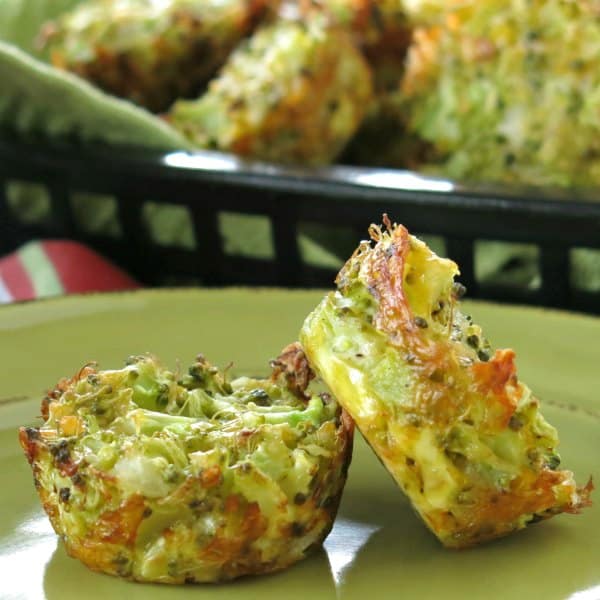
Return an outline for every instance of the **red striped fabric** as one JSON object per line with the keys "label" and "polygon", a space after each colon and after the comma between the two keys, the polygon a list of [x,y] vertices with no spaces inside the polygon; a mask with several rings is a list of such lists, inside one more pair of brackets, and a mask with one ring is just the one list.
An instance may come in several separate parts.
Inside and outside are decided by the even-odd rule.
{"label": "red striped fabric", "polygon": [[44,241],[41,246],[53,265],[66,293],[78,293],[133,289],[140,287],[138,283],[123,271],[110,263],[89,248],[76,242],[68,241]]}
{"label": "red striped fabric", "polygon": [[34,288],[29,274],[25,269],[17,253],[13,253],[1,259],[0,260],[0,275],[7,290],[14,300],[27,300],[35,297]]}
{"label": "red striped fabric", "polygon": [[53,241],[32,242],[0,260],[0,284],[3,292],[0,302],[28,300],[42,296],[55,295],[61,292],[61,285],[65,294],[125,290],[135,289],[141,287],[136,281],[119,268],[109,262],[88,247],[74,241],[52,240]]}

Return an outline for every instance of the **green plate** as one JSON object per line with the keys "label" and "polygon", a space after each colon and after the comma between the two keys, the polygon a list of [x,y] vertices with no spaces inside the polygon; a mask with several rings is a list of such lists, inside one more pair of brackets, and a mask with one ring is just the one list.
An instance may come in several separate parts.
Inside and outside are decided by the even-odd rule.
{"label": "green plate", "polygon": [[[67,556],[40,507],[28,467],[17,442],[16,425],[35,423],[41,395],[63,375],[71,374],[85,362],[94,359],[107,368],[122,365],[127,355],[149,351],[158,354],[168,365],[187,364],[199,351],[222,366],[233,360],[235,373],[264,374],[269,359],[296,336],[304,317],[322,295],[317,292],[242,290],[206,291],[182,290],[72,297],[0,308],[0,471],[2,478],[0,521],[0,598],[7,599],[121,598],[150,600],[186,598],[213,599],[378,599],[395,598],[590,600],[600,598],[600,510],[597,504],[577,516],[559,516],[513,536],[482,547],[461,552],[445,550],[417,519],[403,497],[361,439],[357,441],[354,459],[339,516],[323,550],[293,568],[275,575],[244,579],[231,584],[172,587],[130,583],[92,572]],[[542,398],[545,416],[560,429],[563,461],[584,484],[590,473],[600,482],[600,403],[598,380],[600,320],[560,313],[477,303],[467,306],[495,344],[515,347],[522,376]]]}

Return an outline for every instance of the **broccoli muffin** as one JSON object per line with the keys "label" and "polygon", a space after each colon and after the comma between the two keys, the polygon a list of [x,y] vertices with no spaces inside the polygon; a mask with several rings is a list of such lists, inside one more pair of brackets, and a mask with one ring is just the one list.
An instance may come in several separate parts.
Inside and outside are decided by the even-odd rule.
{"label": "broccoli muffin", "polygon": [[400,92],[400,84],[403,76],[406,54],[412,38],[412,29],[404,11],[404,2],[400,0],[388,0],[381,2],[370,0],[306,0],[301,3],[302,12],[307,18],[316,13],[324,14],[330,22],[350,30],[369,64],[373,74],[374,96],[361,127],[349,143],[341,158],[342,162],[363,165],[410,168],[417,168],[424,161],[423,150],[426,145],[415,135],[408,134],[404,124],[405,117]]}
{"label": "broccoli muffin", "polygon": [[403,11],[403,2],[396,0],[388,0],[381,2],[373,0],[308,0],[302,3],[303,13],[307,19],[316,14],[324,15],[330,24],[347,29],[353,33],[356,42],[363,52],[373,70],[374,86],[377,94],[390,93],[399,94],[398,88],[404,71],[405,56],[411,41],[412,29]]}
{"label": "broccoli muffin", "polygon": [[462,548],[496,538],[562,512],[575,513],[587,505],[593,484],[578,488],[570,471],[559,470],[558,434],[540,413],[540,402],[517,376],[514,351],[508,349],[492,350],[478,325],[461,312],[458,298],[464,288],[452,281],[459,270],[452,261],[435,256],[424,243],[409,235],[404,226],[393,226],[386,220],[387,232],[372,225],[371,234],[376,246],[363,242],[337,276],[338,291],[329,294],[306,320],[299,338],[311,363],[355,421],[364,436],[428,526],[446,547]]}
{"label": "broccoli muffin", "polygon": [[88,0],[77,5],[72,11],[57,19],[44,25],[41,34],[41,43],[49,52],[53,65],[71,71],[97,85],[105,91],[130,100],[155,112],[165,110],[177,98],[193,95],[217,70],[240,40],[251,32],[259,21],[279,3],[265,0],[162,0]]}
{"label": "broccoli muffin", "polygon": [[151,356],[132,357],[124,369],[101,371],[91,364],[84,367],[72,378],[60,381],[42,402],[43,426],[20,428],[20,441],[33,470],[37,492],[56,532],[61,536],[69,554],[95,570],[140,581],[171,583],[223,581],[244,575],[270,572],[290,566],[320,544],[332,527],[351,458],[353,424],[346,414],[329,394],[307,395],[307,387],[312,373],[298,344],[289,346],[274,363],[271,379],[240,378],[230,381],[200,355],[183,378],[164,368]]}
{"label": "broccoli muffin", "polygon": [[196,101],[180,101],[175,104],[169,116],[170,123],[199,147],[228,151],[244,156],[277,162],[316,165],[329,163],[339,154],[360,125],[372,97],[372,76],[366,61],[353,44],[347,32],[326,26],[319,18],[304,23],[283,19],[260,30],[233,53],[218,77],[212,81],[206,93]]}
{"label": "broccoli muffin", "polygon": [[487,0],[481,1],[450,2],[437,18],[438,23],[415,30],[401,90],[405,103],[408,129],[430,143],[434,150],[432,170],[455,179],[522,183],[536,185],[571,186],[597,186],[600,181],[600,75],[596,65],[600,49],[600,26],[597,3],[535,0],[528,2]]}

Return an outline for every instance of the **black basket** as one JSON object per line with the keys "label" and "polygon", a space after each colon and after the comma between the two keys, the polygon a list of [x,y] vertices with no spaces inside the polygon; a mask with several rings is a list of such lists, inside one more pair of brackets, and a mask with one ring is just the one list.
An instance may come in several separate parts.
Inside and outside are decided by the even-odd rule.
{"label": "black basket", "polygon": [[[320,241],[327,241],[330,231],[345,231],[337,250],[340,257],[349,256],[371,222],[380,222],[384,211],[394,220],[403,223],[414,233],[443,236],[447,254],[461,266],[461,280],[468,288],[470,297],[565,308],[600,314],[600,292],[579,290],[572,285],[572,250],[576,248],[600,248],[600,202],[594,203],[594,194],[508,189],[490,189],[460,186],[447,181],[394,170],[342,167],[313,170],[282,168],[264,164],[244,162],[232,156],[209,152],[160,154],[146,151],[99,147],[89,149],[18,142],[4,139],[0,144],[0,252],[7,253],[27,240],[62,237],[83,242],[111,259],[146,285],[201,283],[207,286],[240,285],[272,285],[292,287],[331,287],[337,268],[311,265],[304,261],[298,243],[298,231],[307,226]],[[538,286],[520,286],[478,281],[475,275],[474,248],[482,239],[534,245],[538,250]],[[219,227],[220,213],[258,215],[269,220],[273,251],[272,258],[240,256],[226,252]],[[145,203],[149,202],[187,208],[194,229],[194,247],[165,246],[155,242],[142,217]],[[73,214],[72,195],[78,191],[115,197],[120,233],[111,235],[82,228]],[[7,200],[7,187],[14,182],[40,183],[47,191],[50,211],[43,220],[33,223],[18,217]]]}

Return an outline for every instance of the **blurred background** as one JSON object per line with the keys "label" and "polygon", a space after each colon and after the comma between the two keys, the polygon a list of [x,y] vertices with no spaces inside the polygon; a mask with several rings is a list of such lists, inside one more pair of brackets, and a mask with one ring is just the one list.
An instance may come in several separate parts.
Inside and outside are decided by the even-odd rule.
{"label": "blurred background", "polygon": [[0,285],[0,301],[7,302],[62,294],[153,286],[275,285],[289,287],[330,287],[339,267],[384,212],[423,238],[439,253],[457,261],[471,297],[600,312],[600,207],[596,201],[600,176],[600,76],[596,59],[600,50],[599,2],[382,0],[4,0],[0,5]]}

